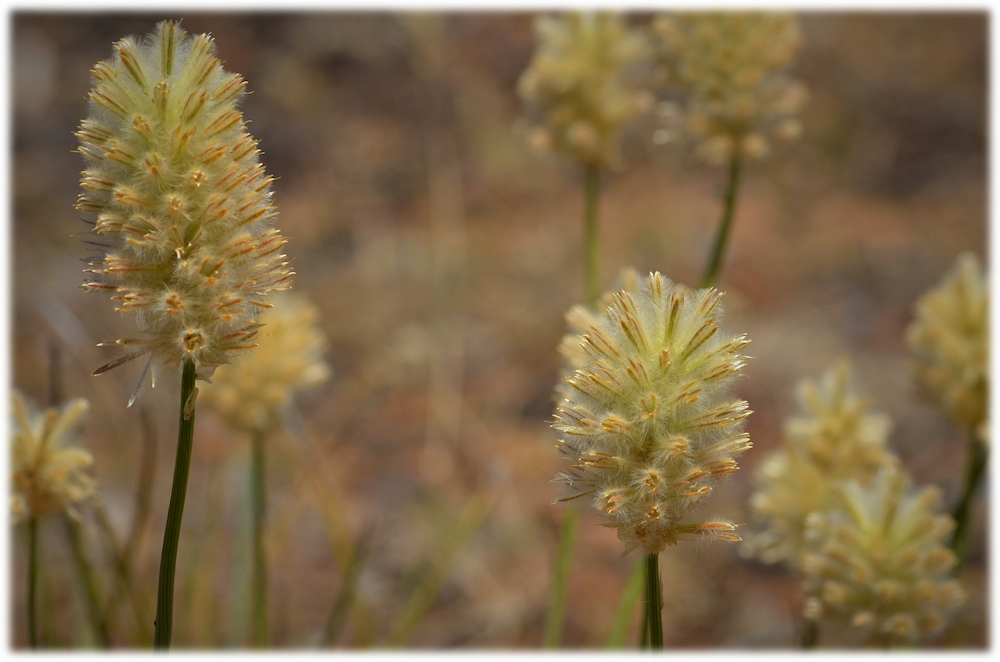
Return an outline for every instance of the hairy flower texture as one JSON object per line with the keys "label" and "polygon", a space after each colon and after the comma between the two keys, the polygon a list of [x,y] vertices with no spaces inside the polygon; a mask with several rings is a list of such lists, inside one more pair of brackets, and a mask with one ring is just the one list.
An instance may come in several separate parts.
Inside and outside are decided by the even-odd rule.
{"label": "hairy flower texture", "polygon": [[798,386],[799,414],[786,422],[783,446],[763,461],[754,478],[756,489],[750,500],[750,507],[756,518],[765,522],[766,530],[747,543],[746,549],[768,563],[784,560],[798,566],[805,546],[806,521],[810,514],[828,509],[832,500],[832,487],[838,481],[853,479],[865,484],[872,479],[880,467],[895,463],[896,459],[886,447],[893,423],[887,415],[869,410],[866,400],[858,396],[852,386],[850,365],[842,361],[826,373],[818,383],[806,379]]}
{"label": "hairy flower texture", "polygon": [[741,350],[750,342],[744,335],[725,338],[718,327],[722,294],[714,289],[692,291],[678,287],[658,273],[651,273],[635,295],[623,290],[613,295],[606,313],[582,338],[589,361],[567,381],[573,393],[556,408],[554,428],[562,434],[558,446],[573,464],[555,479],[570,489],[558,502],[587,496],[626,545],[626,554],[640,546],[646,553],[657,553],[681,540],[716,538],[738,541],[734,524],[723,521],[685,523],[686,516],[711,493],[714,484],[738,469],[735,457],[751,447],[749,436],[741,431],[744,419],[751,413],[745,401],[731,399],[727,393],[746,362]]}
{"label": "hairy flower texture", "polygon": [[326,339],[317,324],[319,311],[303,297],[290,295],[276,298],[272,309],[262,314],[261,321],[265,325],[258,337],[258,345],[252,354],[241,358],[240,362],[221,367],[214,376],[211,384],[202,389],[203,402],[216,411],[234,428],[246,430],[265,430],[277,424],[282,410],[296,393],[313,388],[326,381],[330,375],[329,367],[322,358]]}
{"label": "hairy flower texture", "polygon": [[954,521],[948,516],[934,514],[934,508],[942,496],[937,488],[927,487],[915,493],[909,489],[910,481],[903,469],[888,467],[883,469],[867,490],[854,480],[834,487],[835,501],[830,511],[810,515],[807,533],[809,548],[803,560],[804,586],[807,597],[806,616],[813,619],[831,619],[845,625],[871,644],[912,644],[927,636],[942,631],[953,613],[966,599],[959,582],[948,577],[956,562],[953,552],[943,544],[954,527]]}
{"label": "hairy flower texture", "polygon": [[111,294],[119,312],[133,314],[140,337],[117,340],[126,353],[97,370],[95,375],[148,352],[169,369],[188,359],[196,361],[199,377],[207,378],[235,352],[253,347],[258,326],[257,311],[270,305],[263,300],[267,293],[286,288],[291,275],[281,251],[286,241],[273,226],[278,212],[271,202],[271,181],[259,159],[258,143],[247,133],[238,104],[247,85],[240,75],[226,72],[214,54],[214,42],[209,35],[188,36],[175,22],[160,22],[153,33],[143,40],[123,39],[115,44],[113,57],[92,68],[94,88],[90,93],[90,115],[76,132],[87,167],[81,178],[82,192],[76,206],[93,227],[91,243],[103,253],[88,260],[86,290]]}
{"label": "hairy flower texture", "polygon": [[780,72],[792,62],[802,42],[797,20],[789,14],[775,13],[700,12],[660,16],[652,25],[656,57],[667,83],[687,99],[680,116],[688,132],[700,141],[697,151],[702,158],[711,163],[724,163],[737,154],[759,159],[769,152],[771,137],[791,139],[799,135],[801,127],[795,116],[808,100],[805,86]]}
{"label": "hairy flower texture", "polygon": [[557,399],[569,398],[573,390],[566,381],[577,370],[584,367],[588,361],[588,356],[583,343],[583,336],[590,327],[600,323],[602,316],[602,311],[612,304],[615,291],[623,290],[635,296],[639,291],[639,276],[635,268],[625,267],[620,270],[618,280],[618,290],[606,292],[601,298],[601,311],[582,304],[573,305],[564,316],[568,329],[559,344],[557,350],[563,360],[564,376],[557,385],[555,391]]}
{"label": "hairy flower texture", "polygon": [[974,254],[964,252],[939,285],[922,296],[916,304],[916,318],[906,331],[906,342],[916,358],[915,377],[922,391],[954,421],[970,430],[977,431],[984,428],[988,413],[989,377],[988,373],[989,311],[988,280]]}
{"label": "hairy flower texture", "polygon": [[79,515],[75,507],[95,494],[96,484],[87,471],[93,463],[92,455],[83,449],[66,447],[78,437],[78,426],[90,408],[88,402],[81,398],[69,402],[61,410],[49,409],[44,412],[37,411],[29,405],[18,391],[12,391],[13,432],[12,437],[12,514],[15,522],[65,511],[75,517]]}
{"label": "hairy flower texture", "polygon": [[562,151],[587,166],[618,167],[621,161],[619,139],[622,126],[648,111],[652,104],[652,96],[630,77],[630,70],[645,63],[648,53],[646,41],[638,31],[629,30],[623,17],[613,13],[572,13],[559,16],[541,16],[534,23],[539,46],[519,82],[519,93],[524,100],[538,109],[545,119],[532,133],[532,141],[537,147]]}

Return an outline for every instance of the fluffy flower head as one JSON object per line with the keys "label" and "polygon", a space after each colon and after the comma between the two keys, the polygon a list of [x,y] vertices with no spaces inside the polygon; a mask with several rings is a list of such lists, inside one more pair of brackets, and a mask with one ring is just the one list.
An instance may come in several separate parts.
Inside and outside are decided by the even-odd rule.
{"label": "fluffy flower head", "polygon": [[870,411],[865,400],[857,395],[851,384],[850,367],[845,360],[826,373],[818,383],[806,379],[798,387],[800,413],[786,422],[784,445],[762,463],[755,477],[756,490],[750,500],[751,509],[757,518],[766,521],[766,530],[747,544],[747,549],[766,562],[785,560],[797,565],[804,550],[806,522],[811,513],[828,510],[833,499],[832,488],[837,481],[855,479],[866,485],[881,466],[897,462],[885,446],[893,424],[887,415]]}
{"label": "fluffy flower head", "polygon": [[214,42],[209,35],[188,36],[175,22],[160,22],[152,34],[138,42],[128,37],[116,43],[112,59],[94,65],[89,117],[76,132],[86,164],[81,180],[82,191],[76,206],[93,226],[91,244],[101,251],[87,262],[85,290],[110,293],[120,312],[133,314],[139,337],[117,340],[127,353],[98,369],[98,373],[150,352],[160,365],[171,368],[186,360],[195,360],[200,377],[207,377],[233,353],[253,346],[258,323],[256,316],[268,292],[285,288],[291,275],[281,250],[286,241],[273,226],[278,212],[271,202],[271,182],[258,158],[257,142],[246,131],[241,112],[236,107],[247,85],[240,75],[226,72],[214,54]]}
{"label": "fluffy flower head", "polygon": [[988,281],[975,255],[965,252],[940,284],[923,295],[916,304],[916,319],[907,330],[906,342],[917,359],[914,372],[917,381],[923,392],[957,423],[971,430],[978,430],[987,419],[989,378],[988,372],[989,312]]}
{"label": "fluffy flower head", "polygon": [[816,619],[824,618],[839,622],[868,644],[913,644],[925,637],[942,631],[953,613],[966,599],[958,581],[948,578],[956,557],[943,543],[954,527],[953,519],[933,512],[942,494],[932,486],[916,492],[909,489],[910,480],[903,470],[889,467],[883,469],[867,490],[854,480],[834,487],[835,502],[829,511],[810,516],[807,534],[809,547],[803,562],[807,600],[806,617]]}
{"label": "fluffy flower head", "polygon": [[607,519],[607,526],[615,527],[628,552],[640,546],[647,553],[657,553],[681,540],[708,538],[739,540],[733,524],[721,521],[689,523],[685,520],[696,505],[707,497],[719,480],[738,469],[735,457],[751,447],[748,435],[741,431],[743,420],[751,413],[746,402],[728,397],[730,387],[746,362],[741,350],[750,342],[745,336],[724,337],[718,325],[721,293],[713,289],[687,291],[657,273],[651,273],[635,295],[623,290],[614,295],[605,315],[582,338],[589,361],[567,381],[573,392],[556,408],[554,428],[562,434],[558,447],[573,464],[555,480],[568,486],[569,492],[557,502],[586,496]]}
{"label": "fluffy flower head", "polygon": [[78,435],[78,427],[89,408],[88,402],[81,398],[67,403],[62,410],[50,409],[41,413],[29,405],[17,390],[12,391],[13,420],[12,453],[12,513],[15,522],[65,511],[74,517],[77,513],[76,506],[95,494],[96,484],[87,471],[94,461],[90,453],[79,448],[67,447]]}
{"label": "fluffy flower head", "polygon": [[657,58],[668,84],[687,98],[682,116],[688,132],[701,141],[697,151],[708,162],[723,163],[737,154],[753,158],[761,157],[768,153],[770,137],[789,139],[799,135],[800,125],[794,117],[805,103],[807,96],[804,86],[780,72],[792,63],[802,41],[798,26],[793,16],[779,13],[701,12],[661,16],[653,24]]}
{"label": "fluffy flower head", "polygon": [[619,137],[622,126],[646,112],[652,105],[651,96],[628,76],[630,68],[644,61],[648,52],[645,40],[637,31],[629,30],[621,15],[610,13],[571,13],[558,16],[541,16],[534,23],[539,46],[519,82],[519,92],[523,99],[540,108],[545,120],[532,133],[532,141],[536,146],[562,151],[586,165],[616,167],[620,162]]}
{"label": "fluffy flower head", "polygon": [[220,413],[229,424],[238,429],[263,430],[276,424],[282,410],[296,393],[313,388],[326,381],[330,375],[329,367],[322,358],[326,339],[317,324],[319,314],[317,308],[300,296],[289,295],[276,298],[273,308],[262,314],[261,321],[265,325],[258,338],[258,347],[238,363],[224,366],[217,371],[210,385],[202,389],[203,402]]}

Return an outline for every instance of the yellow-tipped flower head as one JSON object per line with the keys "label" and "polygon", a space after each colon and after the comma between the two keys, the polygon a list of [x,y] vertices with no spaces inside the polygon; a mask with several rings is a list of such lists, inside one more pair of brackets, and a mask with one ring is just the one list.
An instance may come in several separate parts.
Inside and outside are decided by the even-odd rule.
{"label": "yellow-tipped flower head", "polygon": [[807,519],[811,513],[828,509],[832,501],[832,485],[839,481],[853,478],[866,485],[882,466],[897,462],[885,446],[893,425],[888,415],[870,411],[865,399],[858,396],[851,384],[850,365],[842,360],[817,383],[805,379],[798,387],[800,413],[786,422],[784,445],[762,463],[755,476],[756,490],[750,500],[751,509],[757,518],[765,521],[766,530],[749,542],[747,548],[767,563],[786,560],[798,566],[805,544],[804,537]]}
{"label": "yellow-tipped flower head", "polygon": [[916,304],[916,319],[907,330],[906,342],[916,358],[915,377],[925,395],[934,402],[954,421],[970,430],[979,432],[987,419],[989,379],[988,370],[989,316],[988,280],[974,254],[964,253],[940,284],[922,296]]}
{"label": "yellow-tipped flower head", "polygon": [[95,494],[96,484],[87,471],[93,464],[93,457],[86,450],[66,446],[76,441],[79,434],[78,427],[89,409],[88,401],[81,398],[69,402],[61,410],[49,409],[41,413],[30,406],[19,392],[12,391],[13,420],[12,451],[12,514],[15,522],[66,511],[72,516],[78,516],[77,506]]}
{"label": "yellow-tipped flower head", "polygon": [[151,352],[158,364],[171,368],[186,360],[196,361],[199,377],[207,378],[235,352],[252,347],[259,324],[256,317],[267,293],[286,288],[291,275],[281,251],[286,241],[273,226],[278,212],[272,204],[271,181],[259,159],[257,143],[246,130],[238,105],[247,84],[239,74],[226,72],[214,54],[214,43],[209,35],[188,36],[175,22],[164,21],[144,40],[123,39],[116,43],[113,57],[94,66],[89,116],[76,132],[87,167],[80,178],[83,189],[76,206],[94,226],[92,242],[103,253],[90,259],[84,289],[109,293],[120,312],[133,314],[140,337],[117,340],[127,353],[96,371],[109,370],[132,358]]}
{"label": "yellow-tipped flower head", "polygon": [[799,136],[801,128],[795,116],[808,99],[805,86],[780,72],[791,64],[801,44],[801,36],[796,19],[788,14],[776,13],[708,12],[661,16],[652,24],[658,60],[667,83],[686,98],[682,117],[688,131],[699,140],[698,154],[711,163],[724,163],[738,153],[749,158],[761,158],[769,152],[771,138],[790,139]]}
{"label": "yellow-tipped flower head", "polygon": [[746,402],[729,398],[729,390],[748,358],[739,353],[750,341],[744,336],[725,338],[718,327],[721,293],[713,289],[692,291],[677,286],[657,273],[651,273],[635,295],[623,290],[614,295],[605,315],[584,334],[583,345],[589,361],[567,381],[573,392],[556,410],[554,428],[563,434],[558,446],[573,464],[555,480],[568,486],[570,492],[557,502],[586,496],[617,531],[628,552],[640,546],[645,553],[657,553],[681,540],[712,538],[739,540],[733,523],[722,521],[691,523],[685,521],[693,507],[705,499],[719,480],[737,470],[735,457],[751,447],[748,435],[741,431],[744,419],[751,413]]}
{"label": "yellow-tipped flower head", "polygon": [[217,371],[210,385],[202,389],[203,401],[222,416],[234,428],[248,430],[265,430],[277,424],[282,410],[296,393],[317,387],[330,377],[330,368],[323,359],[325,337],[317,325],[319,314],[315,306],[302,297],[290,295],[276,298],[273,307],[261,316],[261,322],[265,325],[258,338],[258,345],[251,355],[244,356],[238,363],[224,366]]}
{"label": "yellow-tipped flower head", "polygon": [[648,48],[641,34],[628,28],[622,16],[611,13],[571,13],[558,16],[541,16],[534,23],[539,46],[519,82],[519,93],[525,101],[538,107],[544,119],[531,135],[534,146],[562,151],[587,166],[617,167],[621,163],[619,137],[623,125],[648,111],[652,104],[652,96],[629,77],[630,69],[644,62],[648,55]]}
{"label": "yellow-tipped flower head", "polygon": [[807,597],[806,616],[813,619],[828,619],[838,622],[865,643],[872,645],[914,644],[928,636],[941,632],[958,607],[965,602],[965,594],[958,582],[948,577],[956,561],[954,554],[943,543],[955,526],[952,518],[934,512],[941,495],[937,488],[927,487],[915,493],[909,489],[910,479],[901,468],[884,468],[867,489],[855,481],[838,484],[834,489],[835,501],[830,511],[810,515],[807,533],[809,548],[803,560],[804,586]]}

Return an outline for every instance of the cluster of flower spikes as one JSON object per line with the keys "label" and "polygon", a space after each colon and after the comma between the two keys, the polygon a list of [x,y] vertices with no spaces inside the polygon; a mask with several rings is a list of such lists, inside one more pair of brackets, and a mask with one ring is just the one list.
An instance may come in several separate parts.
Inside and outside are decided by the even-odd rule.
{"label": "cluster of flower spikes", "polygon": [[623,17],[612,13],[571,13],[558,16],[541,16],[535,22],[538,46],[530,64],[520,78],[518,88],[521,97],[545,117],[531,132],[531,140],[536,147],[563,152],[587,166],[617,167],[621,164],[620,135],[623,125],[647,112],[652,107],[652,97],[631,74],[633,69],[641,68],[648,55],[648,46],[642,34],[628,28]]}
{"label": "cluster of flower spikes", "polygon": [[329,379],[330,370],[323,358],[326,340],[317,324],[319,313],[316,307],[301,296],[284,295],[275,298],[273,308],[263,313],[260,321],[265,325],[258,337],[258,345],[252,354],[240,358],[237,362],[223,366],[217,370],[210,385],[203,389],[199,399],[220,414],[232,428],[247,430],[267,430],[278,424],[282,410],[296,393],[316,387]]}
{"label": "cluster of flower spikes", "polygon": [[902,468],[885,466],[867,489],[854,480],[839,484],[834,488],[835,500],[831,511],[810,515],[807,532],[808,549],[803,558],[804,583],[807,619],[832,619],[869,645],[915,644],[923,638],[941,632],[953,614],[965,602],[965,594],[957,580],[948,577],[956,562],[953,552],[943,543],[955,526],[948,515],[936,515],[934,511],[941,495],[937,488],[927,487],[917,492],[910,490],[910,479]]}
{"label": "cluster of flower spikes", "polygon": [[887,415],[869,410],[866,400],[858,395],[852,385],[850,364],[842,360],[824,375],[818,383],[806,379],[798,386],[799,414],[786,422],[783,445],[763,461],[754,477],[755,491],[749,500],[754,517],[764,522],[765,530],[744,545],[741,552],[757,555],[766,563],[786,561],[798,567],[805,547],[806,521],[812,513],[826,510],[832,505],[834,484],[851,478],[867,485],[882,466],[898,462],[886,446],[893,422]]}
{"label": "cluster of flower spikes", "polygon": [[989,377],[988,369],[989,319],[988,280],[974,254],[964,253],[939,285],[923,295],[916,305],[916,319],[907,330],[906,341],[916,358],[915,377],[923,392],[957,423],[970,430],[978,432],[982,440],[986,442],[985,428],[987,424]]}
{"label": "cluster of flower spikes", "polygon": [[742,432],[743,420],[751,413],[745,401],[728,398],[730,387],[746,363],[741,351],[750,341],[743,335],[727,339],[718,329],[721,293],[713,289],[692,291],[678,287],[658,273],[651,273],[635,295],[624,290],[616,293],[600,322],[590,327],[582,341],[590,360],[567,381],[573,393],[556,408],[554,428],[562,434],[557,447],[573,464],[554,480],[565,484],[570,491],[556,502],[588,496],[626,546],[626,553],[641,547],[645,553],[657,553],[681,540],[718,538],[738,542],[734,524],[724,521],[689,523],[685,521],[695,506],[709,496],[714,484],[739,468],[734,458],[751,447],[748,434]]}
{"label": "cluster of flower spikes", "polygon": [[13,422],[12,433],[12,515],[15,522],[66,511],[70,516],[78,517],[77,505],[94,496],[96,489],[96,482],[87,472],[94,462],[91,454],[80,448],[68,447],[79,433],[77,428],[89,409],[88,401],[81,398],[70,401],[61,410],[51,409],[41,412],[34,409],[15,389],[12,393]]}
{"label": "cluster of flower spikes", "polygon": [[83,191],[76,206],[93,226],[91,243],[103,251],[88,261],[86,290],[110,293],[120,312],[134,314],[140,337],[116,340],[127,352],[99,369],[96,374],[148,353],[161,365],[171,369],[187,359],[195,362],[200,378],[207,378],[235,352],[253,347],[257,329],[256,310],[269,306],[263,299],[270,292],[286,288],[292,274],[281,251],[286,241],[273,226],[278,212],[272,204],[271,181],[259,159],[257,143],[246,130],[238,104],[247,85],[240,75],[226,72],[214,54],[214,41],[206,34],[190,37],[174,22],[160,22],[150,36],[138,42],[128,37],[116,43],[113,59],[96,64],[92,72],[95,87],[90,93],[90,115],[76,132],[87,167],[80,178]]}
{"label": "cluster of flower spikes", "polygon": [[717,164],[727,162],[736,155],[759,159],[770,152],[770,138],[794,139],[801,133],[801,125],[795,117],[808,98],[805,87],[782,72],[793,60],[801,44],[801,36],[797,22],[791,14],[747,12],[699,12],[660,16],[652,25],[655,58],[665,83],[685,98],[683,110],[677,114],[690,134],[699,141],[697,152],[706,161]]}
{"label": "cluster of flower spikes", "polygon": [[[568,329],[556,349],[563,360],[563,370],[564,376],[556,385],[555,394],[557,401],[570,396],[572,389],[566,381],[577,370],[585,367],[589,359],[583,344],[583,337],[590,327],[601,322],[601,311],[611,305],[615,292],[623,290],[635,296],[639,291],[639,274],[634,268],[625,267],[620,270],[616,289],[605,293],[602,297],[600,304],[601,310],[596,310],[584,304],[577,304],[571,307],[564,316]],[[679,288],[684,286],[674,285]]]}

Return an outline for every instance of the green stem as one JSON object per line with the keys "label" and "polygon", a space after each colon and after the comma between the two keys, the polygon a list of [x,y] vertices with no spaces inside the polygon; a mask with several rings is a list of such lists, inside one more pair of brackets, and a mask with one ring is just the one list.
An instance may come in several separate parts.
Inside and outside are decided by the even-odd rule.
{"label": "green stem", "polygon": [[252,436],[251,488],[252,496],[253,523],[252,527],[253,547],[252,608],[252,643],[255,648],[266,648],[268,641],[268,598],[267,585],[268,581],[265,539],[266,508],[265,473],[265,433],[261,430],[256,430]]}
{"label": "green stem", "polygon": [[178,545],[192,453],[195,418],[195,402],[197,391],[195,387],[196,371],[194,362],[188,359],[184,364],[182,377],[178,440],[171,493],[161,555],[157,597],[157,609],[154,624],[154,650],[169,650],[171,640],[175,573]]}
{"label": "green stem", "polygon": [[962,495],[954,511],[953,515],[956,525],[951,542],[951,548],[955,552],[958,562],[956,568],[961,566],[966,559],[971,541],[971,527],[975,493],[983,475],[987,463],[988,453],[987,446],[973,432],[969,437],[967,457],[967,465],[965,482]]}
{"label": "green stem", "polygon": [[88,560],[79,523],[67,515],[65,519],[68,537],[76,566],[86,599],[88,608],[88,614],[100,648],[106,649],[109,645],[109,637],[108,628],[98,592],[97,583],[91,565]]}
{"label": "green stem", "polygon": [[592,308],[597,308],[601,297],[601,268],[599,238],[599,196],[600,174],[597,166],[589,165],[585,169],[585,215],[584,222],[585,296],[585,303]]}
{"label": "green stem", "polygon": [[551,588],[543,638],[543,647],[550,649],[559,647],[565,618],[568,587],[580,516],[579,507],[570,504],[566,509],[562,524]]}
{"label": "green stem", "polygon": [[740,153],[736,152],[732,156],[729,166],[728,184],[723,196],[723,212],[713,244],[708,264],[698,288],[712,287],[716,284],[722,265],[735,212],[736,201],[739,188],[742,161]]}
{"label": "green stem", "polygon": [[808,618],[802,623],[801,640],[801,645],[804,650],[808,650],[815,649],[818,644],[818,639],[819,633],[818,626],[818,622],[812,618]]}
{"label": "green stem", "polygon": [[28,577],[28,611],[27,615],[30,647],[34,650],[38,648],[37,630],[35,617],[36,613],[36,595],[38,572],[38,543],[37,520],[34,516],[27,521],[28,531],[28,549],[29,557],[28,562],[29,566]]}
{"label": "green stem", "polygon": [[647,571],[646,576],[646,589],[647,615],[649,630],[650,648],[655,651],[663,651],[662,606],[662,597],[659,573],[659,561],[658,554],[648,554],[646,560]]}

